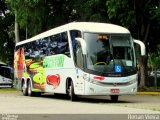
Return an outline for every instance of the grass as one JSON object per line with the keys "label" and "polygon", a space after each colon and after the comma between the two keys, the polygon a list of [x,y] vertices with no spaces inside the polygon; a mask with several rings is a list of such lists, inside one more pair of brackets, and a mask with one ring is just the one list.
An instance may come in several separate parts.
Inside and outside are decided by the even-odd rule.
{"label": "grass", "polygon": [[0,92],[14,92],[18,90],[14,88],[0,88]]}
{"label": "grass", "polygon": [[160,87],[144,87],[142,88],[138,88],[138,92],[160,92]]}

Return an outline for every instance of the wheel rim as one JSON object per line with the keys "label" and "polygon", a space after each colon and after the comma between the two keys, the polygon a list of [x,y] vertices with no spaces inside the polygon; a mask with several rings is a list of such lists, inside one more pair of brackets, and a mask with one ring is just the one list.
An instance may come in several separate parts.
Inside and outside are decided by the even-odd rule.
{"label": "wheel rim", "polygon": [[74,93],[74,88],[72,80],[70,84],[69,84],[67,92],[68,92],[68,95],[71,101],[75,101],[76,97]]}
{"label": "wheel rim", "polygon": [[28,86],[28,94],[30,97],[31,93],[31,86],[29,81]]}
{"label": "wheel rim", "polygon": [[69,88],[68,92],[70,93],[68,93],[70,98],[72,95],[72,86],[70,84]]}
{"label": "wheel rim", "polygon": [[25,93],[25,83],[23,81],[22,88],[22,92]]}

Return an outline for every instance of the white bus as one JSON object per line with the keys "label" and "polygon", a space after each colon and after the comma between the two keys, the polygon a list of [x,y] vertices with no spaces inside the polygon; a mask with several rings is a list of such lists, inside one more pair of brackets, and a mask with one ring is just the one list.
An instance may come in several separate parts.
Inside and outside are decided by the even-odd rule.
{"label": "white bus", "polygon": [[0,63],[0,88],[9,88],[13,86],[13,68],[12,68],[6,64],[2,63]]}
{"label": "white bus", "polygon": [[138,43],[141,47],[141,54],[145,56],[145,47],[143,43],[139,41],[132,38],[130,32],[125,28],[116,25],[103,23],[85,22],[73,22],[47,31],[29,39],[23,41],[16,44],[14,59],[14,72],[15,84],[17,88],[21,89],[24,95],[32,96],[33,95],[42,93],[47,92],[64,94],[68,94],[73,102],[78,96],[83,95],[110,95],[112,101],[117,101],[119,95],[128,94],[135,94],[137,90],[137,81],[136,60],[135,55],[134,42]]}

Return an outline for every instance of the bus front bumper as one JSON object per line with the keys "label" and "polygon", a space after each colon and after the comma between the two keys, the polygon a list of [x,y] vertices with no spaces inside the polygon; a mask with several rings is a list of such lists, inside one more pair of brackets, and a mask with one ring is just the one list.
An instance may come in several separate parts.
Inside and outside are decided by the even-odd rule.
{"label": "bus front bumper", "polygon": [[136,94],[137,90],[137,82],[134,83],[129,85],[120,86],[113,83],[113,85],[108,86],[106,85],[102,86],[88,82],[85,82],[85,87],[86,85],[85,90],[85,95],[117,95],[132,94]]}

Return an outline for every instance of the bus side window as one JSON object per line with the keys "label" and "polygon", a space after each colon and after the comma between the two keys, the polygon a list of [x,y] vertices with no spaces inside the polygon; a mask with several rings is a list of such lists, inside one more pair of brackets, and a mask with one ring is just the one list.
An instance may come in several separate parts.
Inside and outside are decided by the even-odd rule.
{"label": "bus side window", "polygon": [[67,32],[65,32],[55,35],[55,38],[57,42],[56,52],[55,50],[56,54],[64,54],[68,56],[69,58],[70,56],[69,45],[68,41],[68,37]]}
{"label": "bus side window", "polygon": [[46,42],[45,43],[45,47],[47,48],[44,49],[46,54],[46,56],[48,56],[52,54],[51,50],[52,52],[51,42],[51,40],[52,42],[51,37],[48,37],[44,38]]}
{"label": "bus side window", "polygon": [[73,52],[75,49],[76,42],[75,38],[80,37],[81,37],[81,32],[77,30],[71,30],[70,33],[71,38],[72,42]]}
{"label": "bus side window", "polygon": [[68,41],[68,37],[67,32],[64,32],[60,35],[62,35],[62,39],[63,49],[63,54],[68,55],[66,56],[70,57],[69,45]]}

